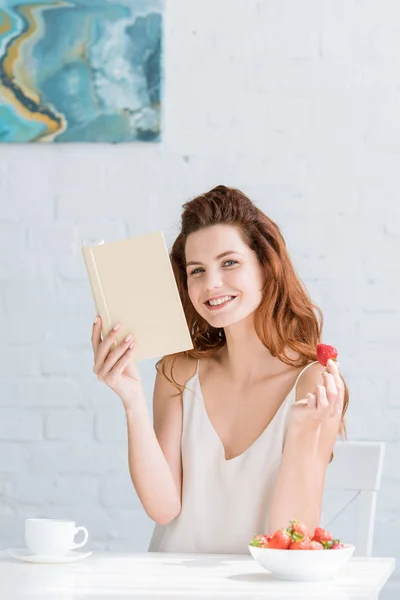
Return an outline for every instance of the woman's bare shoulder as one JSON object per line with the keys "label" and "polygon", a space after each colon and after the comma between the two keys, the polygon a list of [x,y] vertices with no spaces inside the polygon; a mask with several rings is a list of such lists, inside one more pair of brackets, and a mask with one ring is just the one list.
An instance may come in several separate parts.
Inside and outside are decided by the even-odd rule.
{"label": "woman's bare shoulder", "polygon": [[296,399],[305,398],[307,393],[313,393],[317,385],[323,385],[324,383],[322,376],[322,373],[327,369],[317,361],[316,362],[310,363],[301,371],[297,384]]}
{"label": "woman's bare shoulder", "polygon": [[171,379],[174,381],[180,386],[184,387],[187,382],[191,379],[195,373],[197,368],[197,360],[184,354],[180,354],[175,357],[174,361],[166,361],[165,366],[165,377],[161,365],[157,370],[157,379],[159,383],[163,383],[165,387],[173,386],[176,392],[176,387],[168,380]]}

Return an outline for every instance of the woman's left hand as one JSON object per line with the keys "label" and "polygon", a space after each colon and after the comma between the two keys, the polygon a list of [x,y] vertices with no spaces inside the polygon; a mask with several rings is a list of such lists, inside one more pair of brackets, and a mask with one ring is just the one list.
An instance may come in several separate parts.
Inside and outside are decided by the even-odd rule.
{"label": "woman's left hand", "polygon": [[306,399],[294,403],[291,408],[291,419],[302,424],[321,424],[323,421],[337,417],[342,414],[344,399],[344,385],[339,373],[338,364],[330,358],[327,364],[326,370],[322,373],[323,385],[317,385],[313,393],[308,393]]}

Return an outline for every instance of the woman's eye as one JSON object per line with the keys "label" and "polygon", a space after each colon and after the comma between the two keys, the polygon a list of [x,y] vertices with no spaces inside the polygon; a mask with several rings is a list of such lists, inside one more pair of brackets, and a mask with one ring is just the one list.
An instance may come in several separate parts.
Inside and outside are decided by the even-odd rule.
{"label": "woman's eye", "polygon": [[190,275],[194,275],[197,274],[202,271],[202,268],[198,268],[194,269],[194,270],[190,272]]}
{"label": "woman's eye", "polygon": [[231,266],[235,264],[238,264],[238,262],[232,259],[230,260],[225,261],[224,265]]}
{"label": "woman's eye", "polygon": [[[226,261],[225,261],[222,266],[226,266],[229,267],[239,263],[235,260],[231,259]],[[190,273],[191,277],[193,275],[197,275],[204,271],[204,268],[200,267],[197,268],[192,270]]]}

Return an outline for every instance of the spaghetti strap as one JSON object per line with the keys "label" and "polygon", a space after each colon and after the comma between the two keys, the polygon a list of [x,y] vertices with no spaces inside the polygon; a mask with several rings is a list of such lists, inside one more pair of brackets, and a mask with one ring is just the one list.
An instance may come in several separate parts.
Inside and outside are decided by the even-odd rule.
{"label": "spaghetti strap", "polygon": [[296,398],[296,391],[298,382],[301,376],[311,365],[316,364],[320,361],[314,361],[305,366],[299,374],[296,380],[294,387],[294,394]]}

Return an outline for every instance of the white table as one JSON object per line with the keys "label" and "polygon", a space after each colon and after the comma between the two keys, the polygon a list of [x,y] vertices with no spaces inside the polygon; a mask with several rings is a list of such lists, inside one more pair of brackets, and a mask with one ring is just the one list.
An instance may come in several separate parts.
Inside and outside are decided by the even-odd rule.
{"label": "white table", "polygon": [[248,555],[205,555],[150,553],[138,554],[94,553],[83,561],[61,565],[33,564],[23,563],[9,557],[3,552],[0,558],[0,596],[6,600],[58,600],[114,600],[130,598],[152,600],[170,597],[184,600],[188,598],[206,599],[223,597],[227,598],[282,600],[312,600],[376,600],[395,567],[395,558],[353,558],[336,578],[327,582],[303,583],[287,582],[274,579],[270,573],[264,570]]}

